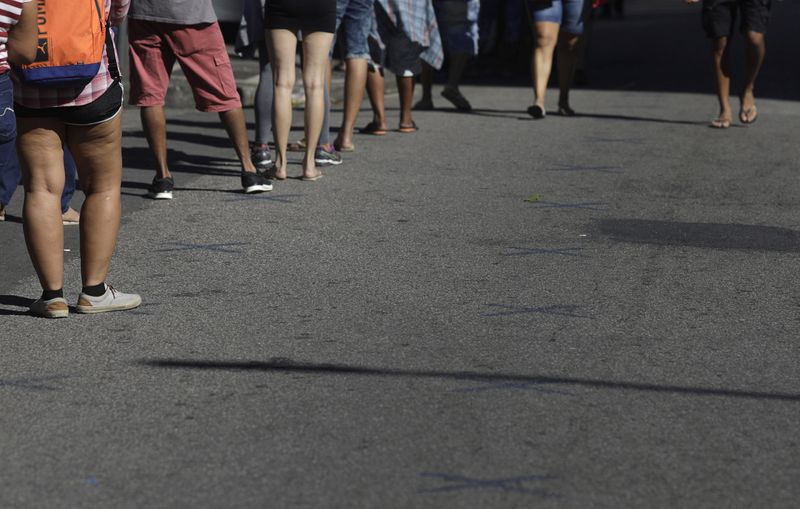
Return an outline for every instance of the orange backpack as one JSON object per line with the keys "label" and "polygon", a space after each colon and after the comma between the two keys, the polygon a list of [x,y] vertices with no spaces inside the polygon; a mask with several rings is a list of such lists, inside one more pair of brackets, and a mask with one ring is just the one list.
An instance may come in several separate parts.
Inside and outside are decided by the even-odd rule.
{"label": "orange backpack", "polygon": [[31,64],[17,67],[16,72],[22,83],[37,87],[63,88],[85,86],[98,73],[102,61],[104,48],[108,47],[109,67],[115,79],[119,76],[114,50],[110,40],[110,31],[104,19],[104,11],[101,7],[100,0],[37,0],[38,37],[37,59]]}

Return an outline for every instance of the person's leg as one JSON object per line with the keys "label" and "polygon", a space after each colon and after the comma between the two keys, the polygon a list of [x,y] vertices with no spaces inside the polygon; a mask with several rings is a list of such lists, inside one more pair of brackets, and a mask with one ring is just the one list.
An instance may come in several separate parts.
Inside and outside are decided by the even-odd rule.
{"label": "person's leg", "polygon": [[273,113],[273,131],[276,154],[275,177],[284,180],[287,176],[287,148],[292,119],[292,92],[295,80],[295,61],[297,42],[297,35],[289,30],[274,29],[267,31],[267,40],[273,71],[274,94]]}
{"label": "person's leg", "polygon": [[565,32],[561,32],[559,36],[557,62],[559,86],[559,96],[558,105],[560,114],[569,116],[574,115],[574,111],[570,108],[569,94],[574,74],[577,57],[578,46],[580,35]]}
{"label": "person's leg", "polygon": [[414,93],[414,75],[409,76],[397,75],[396,80],[400,98],[400,106],[401,112],[399,125],[401,130],[404,128],[411,128],[414,124],[412,113],[412,105]]}
{"label": "person's leg", "polygon": [[238,107],[231,110],[218,112],[219,117],[233,146],[241,165],[242,171],[249,173],[256,173],[256,168],[250,158],[248,137],[244,113],[242,108]]}
{"label": "person's leg", "polygon": [[272,70],[265,41],[261,41],[258,48],[259,60],[259,80],[256,92],[254,106],[256,123],[255,136],[255,144],[260,145],[268,145],[272,135],[272,119],[273,91]]}
{"label": "person's leg", "polygon": [[105,282],[118,235],[121,215],[121,186],[122,176],[121,127],[122,115],[119,114],[111,120],[92,126],[67,126],[68,145],[77,166],[82,189],[86,196],[81,211],[80,231],[81,235],[81,270],[83,287],[94,286]]}
{"label": "person's leg", "polygon": [[427,63],[423,62],[422,71],[420,75],[420,81],[422,89],[422,97],[414,106],[414,110],[430,110],[434,109],[432,98],[433,74],[433,68]]}
{"label": "person's leg", "polygon": [[364,58],[351,58],[346,60],[345,96],[344,101],[344,111],[341,129],[338,134],[334,144],[337,150],[352,150],[353,146],[353,133],[357,119],[360,110],[367,79],[368,67],[368,60]]}
{"label": "person's leg", "polygon": [[23,181],[25,189],[25,198],[23,206],[23,228],[29,254],[43,290],[48,291],[59,291],[63,288],[64,278],[63,248],[64,238],[60,203],[64,185],[65,175],[63,164],[63,146],[65,134],[65,128],[61,122],[53,118],[18,118],[18,129],[17,148],[22,168]]}
{"label": "person's leg", "polygon": [[534,86],[534,100],[533,105],[545,110],[545,96],[552,68],[553,56],[554,51],[557,41],[560,27],[558,23],[552,22],[534,22],[535,36],[535,46],[531,66],[532,79]]}
{"label": "person's leg", "polygon": [[156,163],[156,178],[163,179],[172,178],[168,165],[167,156],[167,148],[166,119],[163,106],[145,106],[140,108],[140,116],[143,129],[147,142]]}
{"label": "person's leg", "polygon": [[711,126],[719,128],[724,128],[729,126],[732,119],[732,113],[730,103],[730,63],[728,37],[718,37],[713,39],[712,45],[713,51],[713,65],[715,77],[716,88],[719,105],[719,114],[717,119],[713,120]]}
{"label": "person's leg", "polygon": [[306,99],[305,112],[305,136],[307,141],[303,163],[303,180],[313,180],[319,178],[321,174],[315,165],[315,154],[323,123],[324,111],[324,95],[327,71],[329,64],[329,54],[333,39],[333,34],[325,32],[313,32],[304,35],[302,44],[304,57],[303,66],[303,82]]}
{"label": "person's leg", "polygon": [[754,93],[755,83],[760,69],[764,61],[766,49],[765,44],[765,34],[751,30],[746,33],[745,54],[745,83],[741,98],[741,105],[740,120],[744,123],[750,123],[754,122],[758,115],[755,103],[755,97]]}
{"label": "person's leg", "polygon": [[381,131],[385,131],[387,127],[385,115],[385,96],[384,98],[385,83],[383,69],[377,66],[373,66],[368,73],[367,84],[367,91],[373,113],[373,119],[372,123],[377,130]]}
{"label": "person's leg", "polygon": [[76,187],[77,171],[75,163],[68,149],[65,146],[64,151],[65,183],[61,199],[62,222],[66,225],[71,225],[78,224],[80,219],[80,214],[74,209],[70,207],[70,203],[74,194]]}

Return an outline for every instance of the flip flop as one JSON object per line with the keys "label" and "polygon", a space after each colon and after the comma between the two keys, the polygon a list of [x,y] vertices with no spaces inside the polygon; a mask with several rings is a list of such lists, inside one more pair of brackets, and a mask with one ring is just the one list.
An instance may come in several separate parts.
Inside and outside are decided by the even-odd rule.
{"label": "flip flop", "polygon": [[546,117],[546,110],[542,107],[537,105],[533,105],[527,108],[527,113],[535,119],[542,119]]}
{"label": "flip flop", "polygon": [[718,118],[710,121],[709,127],[716,129],[726,129],[731,127],[731,121],[727,119]]}
{"label": "flip flop", "polygon": [[314,182],[322,178],[324,175],[320,173],[319,175],[312,177],[304,177],[306,176],[301,177],[300,181],[310,182]]}
{"label": "flip flop", "polygon": [[355,150],[355,146],[353,145],[348,146],[344,146],[335,142],[334,145],[335,150],[339,151],[340,152],[354,152]]}
{"label": "flip flop", "polygon": [[373,121],[369,123],[365,126],[359,130],[360,133],[365,134],[380,136],[386,135],[388,130],[381,128],[378,123]]}
{"label": "flip flop", "polygon": [[757,107],[754,104],[753,106],[745,109],[743,108],[740,112],[739,116],[740,120],[743,124],[751,124],[756,122],[758,115]]}
{"label": "flip flop", "polygon": [[414,133],[418,131],[419,129],[415,122],[414,123],[413,120],[411,125],[405,125],[400,124],[398,130],[401,133]]}

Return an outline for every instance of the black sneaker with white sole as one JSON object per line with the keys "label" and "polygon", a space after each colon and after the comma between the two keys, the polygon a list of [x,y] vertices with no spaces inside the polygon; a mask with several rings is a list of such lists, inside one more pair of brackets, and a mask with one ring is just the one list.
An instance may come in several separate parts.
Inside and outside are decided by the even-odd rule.
{"label": "black sneaker with white sole", "polygon": [[173,199],[174,180],[171,178],[161,178],[155,177],[148,189],[147,197],[158,200],[161,199]]}
{"label": "black sneaker with white sole", "polygon": [[343,161],[341,156],[334,148],[330,151],[322,147],[318,147],[315,152],[315,164],[321,166],[341,165]]}
{"label": "black sneaker with white sole", "polygon": [[265,169],[274,161],[268,145],[263,145],[255,144],[251,146],[251,160],[258,169]]}
{"label": "black sneaker with white sole", "polygon": [[273,189],[272,181],[268,179],[265,175],[257,172],[241,172],[241,182],[246,194],[270,191]]}

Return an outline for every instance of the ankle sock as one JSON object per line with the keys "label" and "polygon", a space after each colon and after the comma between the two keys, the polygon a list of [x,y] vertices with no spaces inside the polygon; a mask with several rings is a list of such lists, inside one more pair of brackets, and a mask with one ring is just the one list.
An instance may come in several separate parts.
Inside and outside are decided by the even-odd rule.
{"label": "ankle sock", "polygon": [[56,290],[44,290],[42,293],[41,300],[49,300],[57,298],[64,298],[63,289],[64,288]]}
{"label": "ankle sock", "polygon": [[106,291],[106,286],[104,282],[100,283],[101,284],[90,286],[83,286],[82,293],[86,294],[93,297],[99,297],[103,295]]}

